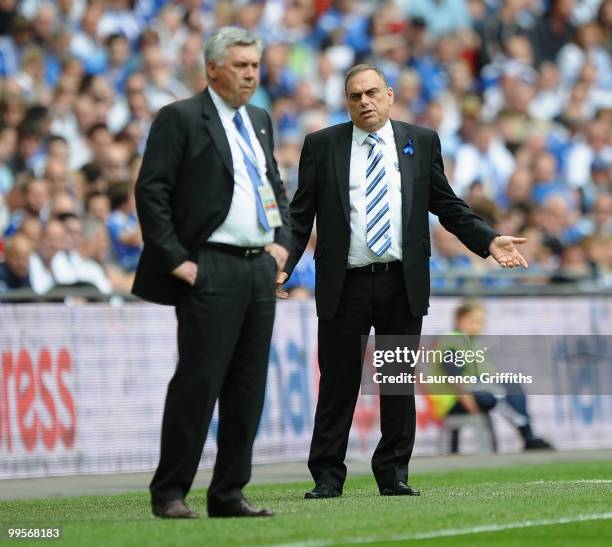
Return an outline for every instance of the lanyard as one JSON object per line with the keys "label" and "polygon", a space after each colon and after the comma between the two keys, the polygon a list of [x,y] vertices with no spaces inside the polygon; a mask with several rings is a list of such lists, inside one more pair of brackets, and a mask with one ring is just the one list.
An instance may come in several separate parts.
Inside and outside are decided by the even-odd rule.
{"label": "lanyard", "polygon": [[[231,120],[231,130],[234,137],[244,155],[246,155],[253,165],[254,165],[263,184],[267,183],[267,176],[262,176],[262,170],[259,162],[255,154],[254,148],[247,143],[234,124],[233,120]],[[244,126],[247,133],[249,132],[245,122],[243,121]],[[243,118],[244,121],[244,115]]]}

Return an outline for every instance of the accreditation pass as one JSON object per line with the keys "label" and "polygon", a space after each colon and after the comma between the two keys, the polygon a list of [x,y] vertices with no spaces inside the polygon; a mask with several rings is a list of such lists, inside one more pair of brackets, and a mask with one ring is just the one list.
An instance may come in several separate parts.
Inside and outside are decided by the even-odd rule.
{"label": "accreditation pass", "polygon": [[259,193],[268,225],[271,228],[276,228],[282,226],[282,218],[281,218],[277,202],[272,187],[268,184],[262,184],[257,188]]}

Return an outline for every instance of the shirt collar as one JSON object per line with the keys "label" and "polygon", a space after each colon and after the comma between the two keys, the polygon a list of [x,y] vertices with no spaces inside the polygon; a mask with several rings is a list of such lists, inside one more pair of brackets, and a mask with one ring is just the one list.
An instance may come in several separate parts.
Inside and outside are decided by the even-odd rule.
{"label": "shirt collar", "polygon": [[[384,126],[376,132],[382,140],[383,144],[387,144],[393,141],[394,138],[393,134],[393,130],[389,119]],[[353,138],[359,145],[363,145],[369,133],[353,124]]]}
{"label": "shirt collar", "polygon": [[247,114],[244,105],[236,109],[230,105],[228,105],[214,89],[209,84],[208,89],[212,100],[221,118],[232,121],[236,112],[239,111],[243,119],[244,119]]}

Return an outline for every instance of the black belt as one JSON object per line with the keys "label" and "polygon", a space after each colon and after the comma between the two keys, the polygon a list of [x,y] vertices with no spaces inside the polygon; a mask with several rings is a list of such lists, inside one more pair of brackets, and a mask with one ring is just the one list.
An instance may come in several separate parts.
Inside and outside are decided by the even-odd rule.
{"label": "black belt", "polygon": [[223,252],[237,256],[248,258],[253,258],[265,252],[264,247],[243,247],[226,244],[222,243],[217,243],[212,242],[203,244],[205,248],[210,248],[218,251]]}
{"label": "black belt", "polygon": [[393,261],[391,262],[378,262],[369,264],[365,266],[352,268],[347,269],[347,273],[378,273],[397,270],[397,269],[401,269],[402,265],[401,261]]}

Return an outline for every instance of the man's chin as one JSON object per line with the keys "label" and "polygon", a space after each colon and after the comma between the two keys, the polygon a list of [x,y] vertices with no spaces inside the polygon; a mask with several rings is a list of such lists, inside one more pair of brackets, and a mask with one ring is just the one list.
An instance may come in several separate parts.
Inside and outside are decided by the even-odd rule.
{"label": "man's chin", "polygon": [[250,90],[246,91],[245,89],[240,95],[240,97],[243,105],[249,102],[253,95],[255,90]]}
{"label": "man's chin", "polygon": [[225,101],[232,107],[237,109],[249,102],[251,98],[254,93],[240,93],[234,96],[233,95],[231,102],[228,100]]}
{"label": "man's chin", "polygon": [[379,127],[381,124],[381,120],[379,116],[373,115],[369,115],[371,116],[362,117],[361,120],[361,124],[365,127],[371,128],[375,127]]}

